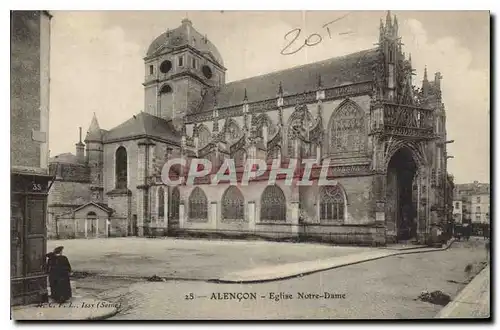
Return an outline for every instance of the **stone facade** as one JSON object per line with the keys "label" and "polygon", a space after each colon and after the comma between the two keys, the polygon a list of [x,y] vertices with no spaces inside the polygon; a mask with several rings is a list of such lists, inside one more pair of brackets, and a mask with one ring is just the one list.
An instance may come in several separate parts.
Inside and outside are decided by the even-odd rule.
{"label": "stone facade", "polygon": [[[437,72],[431,82],[425,73],[421,89],[412,84],[411,58],[405,58],[400,41],[397,19],[388,14],[385,24],[381,23],[378,47],[344,56],[225,84],[225,67],[217,49],[185,19],[177,29],[160,34],[151,45],[145,58],[145,111],[109,131],[100,129],[95,116],[85,139],[87,149],[86,166],[91,168],[91,189],[103,191],[96,200],[108,206],[116,217],[127,220],[127,235],[232,235],[330,241],[334,243],[377,244],[413,239],[428,244],[431,230],[445,219],[446,155],[445,109],[441,101],[441,75]],[[228,159],[234,159],[239,172],[246,159],[259,159],[284,165],[295,159],[316,162],[311,176],[312,186],[287,185],[281,176],[272,187],[266,180],[268,173],[247,185],[211,184],[207,178],[175,187],[162,183],[161,172],[166,160],[183,158],[188,164],[198,158],[211,160],[214,172]],[[318,185],[319,173],[324,170],[334,182],[326,187]],[[179,169],[176,175],[184,177],[187,170]]]}
{"label": "stone facade", "polygon": [[47,293],[47,285],[45,269],[47,206],[47,197],[50,178],[48,170],[49,101],[50,81],[50,23],[51,15],[45,11],[11,11],[11,89],[11,105],[10,128],[11,194],[10,198],[11,220],[11,305],[38,303],[44,301]]}

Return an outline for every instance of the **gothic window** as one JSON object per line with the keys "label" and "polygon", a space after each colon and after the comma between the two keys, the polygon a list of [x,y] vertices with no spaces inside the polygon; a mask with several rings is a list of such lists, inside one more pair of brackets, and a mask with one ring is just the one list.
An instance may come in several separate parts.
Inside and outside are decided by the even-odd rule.
{"label": "gothic window", "polygon": [[164,191],[163,187],[159,187],[158,192],[158,217],[164,217],[165,200],[164,195]]}
{"label": "gothic window", "polygon": [[116,180],[115,187],[118,189],[126,189],[127,187],[127,153],[126,149],[122,146],[116,150],[115,159],[115,176],[116,174],[115,182]]}
{"label": "gothic window", "polygon": [[320,200],[320,221],[344,221],[344,207],[345,203],[343,193],[339,186],[325,186],[321,187]]}
{"label": "gothic window", "polygon": [[152,75],[153,75],[154,71],[154,69],[153,65],[150,65],[149,68],[149,74]]}
{"label": "gothic window", "polygon": [[274,186],[267,186],[264,191],[261,198],[261,204],[260,217],[261,221],[286,221],[286,199],[284,194],[282,190],[277,186],[273,185]]}
{"label": "gothic window", "polygon": [[222,199],[222,219],[229,220],[244,220],[244,198],[241,192],[238,188],[234,186],[230,186],[225,192]]}
{"label": "gothic window", "polygon": [[179,210],[180,198],[180,194],[179,190],[176,186],[172,191],[172,193],[169,205],[170,207],[170,219],[173,219],[178,220],[179,218]]}
{"label": "gothic window", "polygon": [[232,120],[226,125],[225,130],[225,140],[228,142],[235,142],[240,136],[240,129],[238,125],[233,121]]}
{"label": "gothic window", "polygon": [[365,150],[364,118],[362,110],[353,102],[344,102],[331,116],[329,128],[329,140],[330,150],[332,154],[339,154],[351,152],[361,152]]}
{"label": "gothic window", "polygon": [[208,203],[207,198],[205,194],[201,188],[196,187],[192,192],[189,198],[189,219],[208,220]]}
{"label": "gothic window", "polygon": [[276,128],[269,117],[265,114],[261,114],[258,118],[257,120],[258,126],[256,127],[256,131],[257,137],[263,138],[264,136],[264,131],[267,126],[267,135],[268,139],[272,137],[273,137],[276,132]]}
{"label": "gothic window", "polygon": [[183,62],[184,57],[183,56],[179,56],[178,59],[178,66],[181,67],[184,65]]}
{"label": "gothic window", "polygon": [[210,131],[203,125],[199,127],[198,134],[198,143],[199,149],[200,149],[206,146],[210,142],[211,136]]}
{"label": "gothic window", "polygon": [[[296,110],[291,116],[288,122],[287,129],[287,150],[289,158],[295,157],[295,142],[297,139],[300,143],[302,138],[308,140],[308,129],[310,129],[314,122],[314,121],[309,111],[306,108],[301,110]],[[298,152],[301,152],[300,148]]]}

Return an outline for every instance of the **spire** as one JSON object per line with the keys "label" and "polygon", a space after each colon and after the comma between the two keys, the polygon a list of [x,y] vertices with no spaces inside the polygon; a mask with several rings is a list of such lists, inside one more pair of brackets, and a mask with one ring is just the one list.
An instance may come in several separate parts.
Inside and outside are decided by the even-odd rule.
{"label": "spire", "polygon": [[387,11],[386,20],[386,29],[389,30],[392,28],[391,14],[390,10]]}
{"label": "spire", "polygon": [[318,74],[318,89],[322,89],[323,85],[322,84],[321,74]]}
{"label": "spire", "polygon": [[102,141],[102,137],[101,130],[99,126],[95,112],[94,111],[93,117],[86,136],[85,138],[85,142],[90,141],[97,141],[101,142]]}
{"label": "spire", "polygon": [[279,82],[278,95],[280,96],[284,95],[283,94],[282,82],[281,81]]}
{"label": "spire", "polygon": [[82,143],[82,127],[79,127],[79,143]]}
{"label": "spire", "polygon": [[422,91],[425,97],[428,93],[429,92],[430,84],[428,80],[427,73],[427,68],[425,65],[424,72],[424,76],[422,86]]}
{"label": "spire", "polygon": [[247,93],[247,89],[245,87],[244,92],[244,96],[243,100],[244,102],[248,101]]}
{"label": "spire", "polygon": [[394,16],[394,27],[393,32],[394,30],[394,36],[397,36],[398,34],[398,23],[397,18],[398,17]]}

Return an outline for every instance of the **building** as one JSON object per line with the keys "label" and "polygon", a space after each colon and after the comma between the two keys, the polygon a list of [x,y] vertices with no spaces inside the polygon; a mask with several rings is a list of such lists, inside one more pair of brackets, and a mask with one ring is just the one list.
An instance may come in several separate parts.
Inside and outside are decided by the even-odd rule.
{"label": "building", "polygon": [[476,181],[472,183],[455,185],[454,196],[454,206],[461,205],[462,222],[467,223],[473,223],[490,224],[490,184],[482,183]]}
{"label": "building", "polygon": [[45,11],[11,11],[11,182],[11,305],[35,303],[42,301],[47,292],[47,283],[44,271],[46,246],[46,222],[47,198],[50,177],[48,169],[49,89],[50,70],[49,65],[50,41],[50,14]]}
{"label": "building", "polygon": [[461,200],[454,200],[453,203],[453,219],[456,224],[462,224],[463,220],[463,216],[462,212],[463,206],[463,201]]}
{"label": "building", "polygon": [[[145,55],[144,110],[113,129],[103,131],[94,116],[84,142],[78,141],[75,156],[68,157],[69,167],[81,170],[81,182],[66,177],[76,175],[76,170],[60,175],[54,184],[65,190],[65,201],[55,199],[50,211],[57,217],[66,204],[66,233],[77,232],[97,215],[97,204],[108,210],[108,234],[113,235],[116,227],[119,235],[184,234],[253,235],[275,238],[319,239],[339,243],[382,244],[411,239],[428,243],[432,228],[445,219],[446,153],[446,116],[441,94],[441,76],[438,71],[430,81],[426,69],[420,89],[413,85],[411,59],[404,56],[397,19],[388,13],[385,22],[380,22],[378,46],[339,57],[233,82],[226,83],[223,57],[214,45],[185,18],[177,29],[167,31],[153,40]],[[271,186],[264,180],[254,180],[247,186],[224,183],[213,186],[201,177],[194,185],[166,186],[161,178],[161,170],[167,160],[179,157],[191,162],[195,159],[209,159],[217,170],[226,159],[233,159],[240,170],[243,160],[257,158],[287,166],[291,159],[312,159],[323,165],[315,165],[311,174],[312,186],[286,185],[282,178]],[[323,167],[337,182],[330,186],[318,187],[317,178]],[[54,158],[51,165],[54,171],[64,163]],[[178,168],[176,174],[185,175],[184,170]]]}

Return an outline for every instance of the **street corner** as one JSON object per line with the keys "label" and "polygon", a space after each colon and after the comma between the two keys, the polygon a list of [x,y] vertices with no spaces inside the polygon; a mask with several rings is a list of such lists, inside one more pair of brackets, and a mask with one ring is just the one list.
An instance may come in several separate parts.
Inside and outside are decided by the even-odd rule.
{"label": "street corner", "polygon": [[79,298],[63,303],[49,302],[20,307],[16,307],[11,310],[11,318],[16,321],[56,320],[98,320],[105,319],[114,315],[121,309],[120,303],[112,303],[91,298]]}

